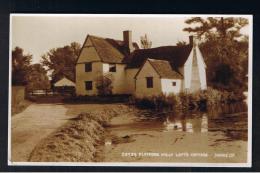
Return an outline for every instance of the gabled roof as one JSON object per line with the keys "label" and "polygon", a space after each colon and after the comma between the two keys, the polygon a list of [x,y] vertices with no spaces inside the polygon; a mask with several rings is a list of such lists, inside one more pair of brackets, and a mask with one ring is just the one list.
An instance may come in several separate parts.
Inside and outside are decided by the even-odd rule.
{"label": "gabled roof", "polygon": [[[123,60],[125,56],[129,55],[128,49],[126,45],[125,46],[124,41],[116,40],[108,38],[104,38],[91,35],[89,35],[88,34],[87,39],[90,39],[99,56],[100,57],[102,62],[111,63],[122,63]],[[133,45],[135,49],[139,49],[137,43],[133,43]],[[81,48],[84,49],[85,47]]]}
{"label": "gabled roof", "polygon": [[172,68],[169,62],[165,60],[148,59],[148,60],[152,66],[159,75],[161,78],[174,79],[182,79],[183,77],[182,75],[177,72],[173,70],[172,69]]}
{"label": "gabled roof", "polygon": [[142,69],[146,62],[150,63],[150,64],[156,72],[160,77],[160,78],[171,79],[183,79],[183,76],[177,72],[173,70],[172,69],[172,68],[169,62],[165,60],[151,59],[147,59],[144,63],[140,68],[136,75],[135,74],[135,78],[136,78]]}
{"label": "gabled roof", "polygon": [[62,78],[54,83],[55,88],[56,87],[67,86],[75,86],[75,83],[69,79],[65,77]]}
{"label": "gabled roof", "polygon": [[144,63],[146,59],[150,58],[151,59],[164,60],[169,61],[169,62],[171,66],[174,70],[178,71],[178,68],[183,66],[187,59],[192,49],[192,45],[186,45],[182,46],[166,46],[148,49],[142,49],[136,50],[129,55],[124,58],[123,62],[128,64],[127,68],[138,68]]}

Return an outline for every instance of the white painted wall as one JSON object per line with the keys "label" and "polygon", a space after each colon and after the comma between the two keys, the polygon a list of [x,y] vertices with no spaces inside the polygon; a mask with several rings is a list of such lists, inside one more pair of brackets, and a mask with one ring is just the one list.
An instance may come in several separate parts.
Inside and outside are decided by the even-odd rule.
{"label": "white painted wall", "polygon": [[207,88],[206,72],[206,65],[204,61],[203,57],[199,48],[198,47],[197,45],[196,47],[197,59],[199,67],[199,72],[201,87],[202,90],[206,90]]}
{"label": "white painted wall", "polygon": [[[146,61],[146,62],[140,71],[136,78],[136,90],[135,95],[138,97],[142,97],[149,96],[158,95],[162,93],[161,79],[160,77],[148,61]],[[153,77],[153,88],[147,88],[146,81],[146,77]]]}
{"label": "white painted wall", "polygon": [[82,63],[95,61],[99,61],[101,60],[96,51],[96,50],[93,46],[92,41],[91,43],[91,39],[88,38],[84,45],[82,46],[84,46],[82,50],[78,60],[77,63]]}
{"label": "white painted wall", "polygon": [[[92,65],[92,71],[90,72],[85,72],[85,64],[77,64],[76,67],[76,94],[79,95],[97,95],[97,90],[95,86],[96,84],[95,82],[97,78],[98,77],[102,75],[103,68],[103,64],[100,62],[93,62]],[[86,90],[85,87],[85,81],[93,81],[93,90]]]}
{"label": "white painted wall", "polygon": [[106,75],[110,76],[112,80],[112,87],[113,85],[112,93],[115,94],[125,94],[126,92],[126,79],[125,64],[116,64],[116,72],[109,72],[109,64],[107,63],[103,63],[103,74]]}
{"label": "white painted wall", "polygon": [[[206,66],[201,53],[197,45],[192,50],[187,60],[184,65],[184,89],[193,91],[194,89],[192,85],[192,81],[195,77],[199,77],[199,82],[200,87],[199,88],[203,90],[207,88],[206,77],[206,72],[205,70]],[[196,49],[196,54],[195,56],[197,63],[198,70],[194,69],[193,68],[193,63],[194,49]],[[194,73],[198,73],[199,74],[194,74]]]}
{"label": "white painted wall", "polygon": [[[181,85],[182,81],[183,80],[177,79],[161,79],[162,92],[166,95],[172,94],[176,94],[180,93],[182,84]],[[176,82],[176,86],[171,85],[173,84],[171,83]]]}
{"label": "white painted wall", "polygon": [[126,94],[134,94],[135,92],[135,78],[134,78],[139,69],[137,68],[133,68],[135,69],[126,69],[126,84],[125,88],[126,90]]}
{"label": "white painted wall", "polygon": [[[98,76],[102,75],[103,68],[100,57],[98,55],[90,39],[88,38],[85,43],[83,48],[76,65],[76,94],[79,95],[95,95],[98,93],[97,92],[95,85],[95,81]],[[85,87],[85,81],[93,81],[93,90],[86,90]],[[85,72],[85,63],[87,62],[92,62],[92,71],[90,72]]]}
{"label": "white painted wall", "polygon": [[192,74],[191,76],[192,70],[192,64],[193,54],[193,50],[192,50],[187,60],[184,65],[184,89],[189,89],[191,85],[191,78]]}

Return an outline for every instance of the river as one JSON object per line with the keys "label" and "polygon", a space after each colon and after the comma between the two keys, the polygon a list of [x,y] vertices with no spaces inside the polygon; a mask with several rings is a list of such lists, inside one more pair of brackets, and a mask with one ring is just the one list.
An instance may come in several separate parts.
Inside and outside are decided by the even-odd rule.
{"label": "river", "polygon": [[248,122],[247,107],[244,102],[239,104],[225,105],[219,105],[211,108],[206,111],[179,112],[166,110],[159,112],[141,110],[134,114],[121,115],[112,119],[110,124],[107,128],[105,143],[100,152],[97,161],[110,162],[183,162],[228,163],[244,163],[247,159],[247,126]]}

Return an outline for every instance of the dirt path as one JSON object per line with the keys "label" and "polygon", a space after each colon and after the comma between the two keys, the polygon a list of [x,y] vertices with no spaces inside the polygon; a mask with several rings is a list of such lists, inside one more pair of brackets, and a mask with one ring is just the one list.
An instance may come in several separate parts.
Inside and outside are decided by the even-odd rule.
{"label": "dirt path", "polygon": [[67,121],[68,118],[72,118],[66,115],[67,109],[64,105],[52,104],[32,104],[23,111],[23,112],[11,117],[11,161],[17,161],[15,162],[23,161],[27,161],[29,156],[31,152],[39,141],[46,137],[55,130]]}
{"label": "dirt path", "polygon": [[89,112],[102,109],[111,108],[111,104],[32,104],[22,112],[11,117],[11,162],[24,162],[28,161],[30,154],[35,147],[38,143],[60,127],[65,123],[71,118],[76,117],[79,113],[84,112]]}

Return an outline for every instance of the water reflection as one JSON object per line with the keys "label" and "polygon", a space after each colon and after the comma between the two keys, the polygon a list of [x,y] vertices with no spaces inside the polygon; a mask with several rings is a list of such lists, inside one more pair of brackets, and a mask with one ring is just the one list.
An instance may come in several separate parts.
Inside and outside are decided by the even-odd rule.
{"label": "water reflection", "polygon": [[165,131],[170,131],[172,130],[177,131],[181,131],[190,133],[197,132],[201,132],[203,133],[208,131],[208,118],[206,114],[202,114],[201,118],[199,114],[193,114],[195,113],[188,115],[187,113],[182,115],[179,113],[178,115],[175,111],[175,113],[168,114],[164,123]]}
{"label": "water reflection", "polygon": [[190,133],[206,133],[210,131],[221,131],[225,133],[229,137],[233,139],[238,139],[247,140],[247,105],[243,103],[240,104],[220,105],[210,108],[205,112],[171,112],[166,114],[165,120],[163,123],[164,127],[164,131],[180,131]]}

